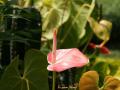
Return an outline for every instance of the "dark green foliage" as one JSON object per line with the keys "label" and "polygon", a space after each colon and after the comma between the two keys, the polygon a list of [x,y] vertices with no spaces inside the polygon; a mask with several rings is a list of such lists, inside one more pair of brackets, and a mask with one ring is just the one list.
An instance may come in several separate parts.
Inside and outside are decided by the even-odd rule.
{"label": "dark green foliage", "polygon": [[94,70],[98,72],[99,74],[100,81],[99,82],[99,86],[102,86],[103,84],[104,79],[107,74],[108,76],[108,70],[109,68],[107,63],[103,62],[99,62],[95,64],[92,68]]}
{"label": "dark green foliage", "polygon": [[[8,65],[13,58],[17,55],[19,55],[19,57],[22,61],[24,58],[25,51],[31,48],[40,49],[41,39],[42,27],[41,16],[39,11],[32,7],[24,8],[19,7],[15,7],[11,5],[7,4],[3,5],[3,7],[5,8],[1,9],[1,17],[3,18],[2,21],[3,25],[1,25],[1,27],[3,26],[2,32],[0,32],[0,39],[2,43],[1,42],[2,50],[1,63],[4,67],[4,65]],[[7,52],[7,56],[6,54]]]}
{"label": "dark green foliage", "polygon": [[47,68],[46,70],[47,64],[46,55],[45,55],[41,52],[37,50],[29,50],[26,54],[25,56],[24,67],[23,73],[20,72],[20,69],[18,69],[19,62],[18,58],[14,59],[11,63],[12,64],[8,65],[3,74],[0,82],[0,90],[48,90],[47,77]]}

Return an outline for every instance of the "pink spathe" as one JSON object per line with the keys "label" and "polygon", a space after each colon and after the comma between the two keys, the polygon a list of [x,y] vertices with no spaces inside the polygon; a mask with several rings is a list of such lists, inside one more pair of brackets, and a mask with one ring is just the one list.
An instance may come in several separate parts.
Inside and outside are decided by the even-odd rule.
{"label": "pink spathe", "polygon": [[47,69],[50,71],[54,71],[59,72],[69,69],[73,67],[81,67],[89,63],[89,59],[81,52],[76,48],[72,48],[70,49],[60,49],[56,50],[56,59],[54,60],[56,60],[53,64],[53,60],[52,56],[53,58],[52,54],[54,53],[50,52],[47,57],[48,63],[51,65],[48,65]]}

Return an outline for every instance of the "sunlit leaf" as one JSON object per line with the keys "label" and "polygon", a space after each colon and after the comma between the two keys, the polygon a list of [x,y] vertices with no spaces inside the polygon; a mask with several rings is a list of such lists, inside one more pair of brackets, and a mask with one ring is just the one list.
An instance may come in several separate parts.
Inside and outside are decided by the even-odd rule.
{"label": "sunlit leaf", "polygon": [[52,39],[52,35],[54,27],[55,28],[59,28],[63,23],[67,21],[70,15],[70,9],[71,9],[70,5],[70,1],[68,0],[69,1],[64,0],[60,0],[59,2],[56,0],[52,0],[54,1],[51,7],[47,7],[43,6],[43,7],[41,11],[41,12],[43,19],[43,31],[45,31],[43,34],[43,36],[47,38],[48,39]]}
{"label": "sunlit leaf", "polygon": [[99,39],[106,41],[108,41],[110,38],[110,34],[112,26],[112,23],[111,22],[106,20],[102,20],[99,22],[98,23],[95,19],[94,20],[91,16],[88,20],[93,31]]}
{"label": "sunlit leaf", "polygon": [[60,40],[60,44],[62,44],[58,47],[62,48],[60,47],[64,48],[77,47],[80,42],[80,41],[83,37],[85,35],[86,31],[85,29],[88,18],[91,14],[93,10],[95,5],[95,1],[93,0],[91,4],[85,4],[79,5],[74,2],[74,0],[71,2],[71,14],[69,19],[62,27],[58,34],[59,34]]}
{"label": "sunlit leaf", "polygon": [[51,7],[53,3],[54,0],[43,0],[43,4],[48,7]]}
{"label": "sunlit leaf", "polygon": [[119,80],[114,77],[110,76],[106,76],[105,81],[104,79],[104,83],[103,90],[119,90],[120,88],[120,80]]}
{"label": "sunlit leaf", "polygon": [[4,1],[2,0],[0,0],[0,4],[4,4]]}
{"label": "sunlit leaf", "polygon": [[99,90],[98,84],[99,80],[99,76],[97,72],[95,71],[87,71],[89,72],[85,72],[80,79],[79,86],[79,90]]}

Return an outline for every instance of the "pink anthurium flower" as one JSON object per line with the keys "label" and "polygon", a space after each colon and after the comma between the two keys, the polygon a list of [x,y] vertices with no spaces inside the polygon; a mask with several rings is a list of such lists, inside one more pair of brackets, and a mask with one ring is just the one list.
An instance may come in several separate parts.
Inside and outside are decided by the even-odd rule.
{"label": "pink anthurium flower", "polygon": [[56,50],[56,45],[55,47],[56,43],[56,31],[54,31],[53,40],[53,51],[48,54],[47,57],[48,63],[51,65],[48,65],[47,69],[50,71],[54,71],[59,72],[69,69],[73,67],[81,67],[87,64],[88,64],[89,60],[85,55],[76,48],[66,49],[60,49]]}

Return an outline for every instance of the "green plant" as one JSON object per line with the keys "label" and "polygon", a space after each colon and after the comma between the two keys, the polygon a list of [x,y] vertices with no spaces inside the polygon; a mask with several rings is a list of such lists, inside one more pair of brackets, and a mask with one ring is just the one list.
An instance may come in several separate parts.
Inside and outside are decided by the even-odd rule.
{"label": "green plant", "polygon": [[[106,20],[102,20],[98,14],[99,10],[99,4],[98,7],[95,0],[59,0],[61,1],[55,0],[21,0],[18,2],[13,1],[9,2],[6,0],[1,0],[0,3],[0,38],[2,41],[0,45],[4,46],[2,49],[6,48],[5,47],[4,41],[8,43],[12,42],[12,45],[15,46],[16,50],[23,50],[23,52],[16,53],[16,51],[14,52],[14,56],[6,66],[2,65],[1,72],[0,86],[0,90],[20,90],[18,89],[25,90],[48,90],[48,85],[47,78],[53,79],[51,75],[48,76],[48,72],[46,68],[47,66],[47,55],[52,49],[53,30],[55,28],[59,31],[57,32],[58,36],[58,42],[57,48],[59,49],[64,48],[62,49],[69,48],[77,48],[87,55],[90,60],[89,64],[87,66],[80,68],[74,68],[60,73],[56,73],[57,80],[59,85],[64,85],[63,79],[67,81],[67,85],[65,85],[69,90],[71,86],[77,87],[71,84],[78,84],[78,77],[84,80],[84,76],[88,76],[87,79],[92,78],[91,83],[87,82],[89,84],[93,86],[89,86],[95,90],[99,90],[98,83],[100,87],[103,85],[104,78],[108,75],[115,74],[113,71],[118,69],[111,64],[107,62],[97,62],[96,58],[99,54],[101,49],[109,51],[105,46],[110,37],[111,28],[112,26],[111,22]],[[100,44],[95,42],[94,48],[89,48],[90,43],[91,43],[93,38],[100,40]],[[84,74],[81,78],[81,75],[85,72],[90,70],[96,70],[92,72],[93,76],[89,75],[89,72]],[[2,51],[6,52],[3,54],[8,60],[7,55],[8,49]],[[30,48],[39,49],[39,51],[33,50],[29,50]],[[51,80],[49,84],[49,89],[51,89]],[[106,89],[112,84],[109,84],[108,87],[101,88],[102,90],[106,88]],[[58,85],[56,83],[56,89],[58,89]],[[82,81],[82,85],[86,82]],[[71,78],[75,79],[73,82]],[[8,85],[5,83],[11,83]],[[15,57],[14,61],[12,59]],[[7,46],[10,48],[10,45]],[[98,73],[94,72],[97,71]],[[22,57],[22,61],[21,58],[19,58]],[[10,51],[9,52],[11,55]],[[84,89],[84,85],[83,86]]]}

